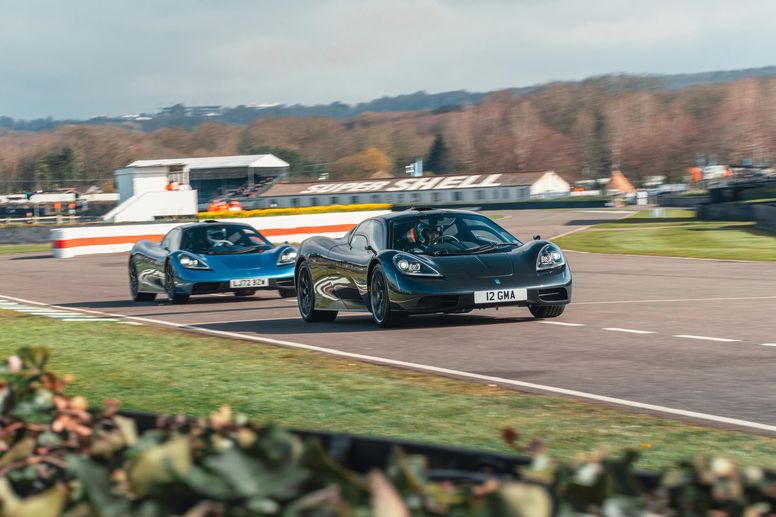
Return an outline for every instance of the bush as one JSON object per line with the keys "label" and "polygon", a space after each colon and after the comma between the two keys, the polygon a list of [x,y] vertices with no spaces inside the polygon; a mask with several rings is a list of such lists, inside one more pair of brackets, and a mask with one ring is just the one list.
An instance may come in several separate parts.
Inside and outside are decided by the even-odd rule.
{"label": "bush", "polygon": [[424,457],[396,450],[387,468],[360,475],[332,458],[316,439],[304,440],[273,425],[257,425],[223,407],[207,418],[158,417],[155,427],[139,434],[134,420],[118,414],[118,403],[109,400],[101,409],[90,408],[85,398],[63,394],[71,378],[57,376],[46,369],[49,357],[46,348],[21,348],[0,371],[0,515],[13,517],[160,515],[212,516],[287,515],[291,516],[382,515],[540,516],[553,514],[657,515],[765,515],[776,501],[776,474],[758,469],[741,469],[726,460],[693,459],[655,478],[650,487],[634,469],[635,451],[615,460],[601,453],[581,457],[573,464],[559,464],[548,457],[537,439],[522,449],[517,432],[506,428],[501,434],[508,445],[531,456],[530,465],[511,475],[470,474],[454,471],[430,473]]}
{"label": "bush", "polygon": [[381,210],[391,210],[391,204],[354,204],[352,205],[335,205],[289,208],[273,208],[267,209],[245,210],[238,212],[220,211],[222,212],[201,212],[197,215],[198,219],[212,219],[235,218],[259,217],[293,215],[317,214],[326,213],[364,211]]}

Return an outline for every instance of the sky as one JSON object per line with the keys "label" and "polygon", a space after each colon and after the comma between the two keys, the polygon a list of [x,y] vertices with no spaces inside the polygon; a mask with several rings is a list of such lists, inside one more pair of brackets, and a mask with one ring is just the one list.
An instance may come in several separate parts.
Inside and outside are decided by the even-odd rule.
{"label": "sky", "polygon": [[152,112],[174,103],[230,105],[262,103],[313,104],[341,101],[349,104],[421,90],[432,92],[455,90],[484,91],[613,73],[682,73],[749,68],[776,64],[775,2],[755,0],[138,0],[0,0],[0,114],[21,119],[44,117],[75,118]]}

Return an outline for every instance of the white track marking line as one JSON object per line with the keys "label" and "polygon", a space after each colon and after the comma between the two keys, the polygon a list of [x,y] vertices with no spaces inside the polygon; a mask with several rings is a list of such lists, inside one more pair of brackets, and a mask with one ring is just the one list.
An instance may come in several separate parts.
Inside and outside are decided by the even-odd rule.
{"label": "white track marking line", "polygon": [[705,340],[719,342],[739,342],[742,340],[735,339],[704,336],[694,335],[675,335],[672,337],[681,338],[701,340]]}
{"label": "white track marking line", "polygon": [[72,321],[79,322],[119,322],[120,320],[116,318],[101,318],[97,317],[87,316],[88,317],[73,318],[69,318],[61,320],[70,322]]}
{"label": "white track marking line", "polygon": [[603,209],[601,210],[571,210],[572,212],[577,213],[584,213],[607,214],[624,214],[628,215],[633,214],[639,211],[627,211],[623,210],[619,211],[615,210],[609,210]]}
{"label": "white track marking line", "polygon": [[540,321],[540,323],[552,325],[563,326],[576,327],[580,327],[585,326],[585,324],[577,323],[562,322],[552,321]]}
{"label": "white track marking line", "polygon": [[[444,368],[360,354],[306,344],[238,333],[199,328],[195,326],[145,318],[141,318],[86,309],[49,305],[56,308],[150,323],[155,325],[172,327],[204,334],[220,336],[266,344],[271,344],[291,348],[313,351],[329,355],[366,361],[372,363],[406,368],[454,377],[531,389],[542,392],[557,394],[661,413],[771,432],[776,434],[776,426],[762,423],[680,409],[645,403],[557,387],[538,384]],[[7,298],[38,305],[48,305],[42,303],[6,296]]]}
{"label": "white track marking line", "polygon": [[643,303],[659,303],[688,302],[719,301],[736,301],[753,300],[776,299],[776,296],[757,296],[753,297],[723,297],[701,298],[669,299],[651,299],[631,300],[609,301],[576,302],[572,305],[587,305],[610,304]]}
{"label": "white track marking line", "polygon": [[776,343],[763,343],[759,345],[761,346],[776,347]]}
{"label": "white track marking line", "polygon": [[657,332],[651,331],[640,330],[612,327],[603,328],[603,330],[618,332],[630,333],[635,334],[654,334]]}

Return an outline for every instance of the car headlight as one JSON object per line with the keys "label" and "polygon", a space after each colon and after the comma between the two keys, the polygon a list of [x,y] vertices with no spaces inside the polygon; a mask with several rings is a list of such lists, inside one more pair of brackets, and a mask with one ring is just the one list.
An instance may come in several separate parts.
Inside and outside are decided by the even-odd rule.
{"label": "car headlight", "polygon": [[283,251],[278,259],[277,264],[280,265],[286,265],[295,263],[297,257],[297,253],[293,248],[288,248]]}
{"label": "car headlight", "polygon": [[412,276],[417,276],[438,277],[442,276],[437,270],[416,257],[405,254],[398,254],[393,257],[394,264],[401,273]]}
{"label": "car headlight", "polygon": [[554,269],[559,268],[565,265],[565,258],[560,248],[553,244],[546,244],[541,250],[537,258],[537,263],[536,267],[538,271]]}
{"label": "car headlight", "polygon": [[178,259],[180,264],[184,267],[190,269],[210,269],[206,262],[202,259],[189,255],[185,254],[181,254]]}

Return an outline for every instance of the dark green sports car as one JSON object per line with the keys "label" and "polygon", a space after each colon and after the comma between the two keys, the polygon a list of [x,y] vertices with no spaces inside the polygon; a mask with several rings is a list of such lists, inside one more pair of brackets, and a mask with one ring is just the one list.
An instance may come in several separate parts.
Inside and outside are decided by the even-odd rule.
{"label": "dark green sports car", "polygon": [[299,308],[302,318],[307,321],[333,321],[340,311],[369,311],[379,326],[391,326],[412,314],[433,313],[460,313],[502,306],[526,306],[536,318],[550,318],[560,316],[571,299],[572,276],[563,253],[556,245],[541,239],[522,242],[487,217],[471,211],[439,209],[410,209],[405,211],[376,217],[364,221],[342,238],[312,237],[301,243],[295,268],[295,283]]}

